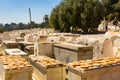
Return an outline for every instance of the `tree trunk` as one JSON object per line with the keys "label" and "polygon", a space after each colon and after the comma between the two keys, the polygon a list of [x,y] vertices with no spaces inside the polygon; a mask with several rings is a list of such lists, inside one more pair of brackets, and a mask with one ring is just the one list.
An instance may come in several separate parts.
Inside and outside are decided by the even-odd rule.
{"label": "tree trunk", "polygon": [[84,29],[83,32],[83,34],[87,34],[88,33],[88,29]]}
{"label": "tree trunk", "polygon": [[70,27],[67,27],[63,30],[66,32],[70,32]]}

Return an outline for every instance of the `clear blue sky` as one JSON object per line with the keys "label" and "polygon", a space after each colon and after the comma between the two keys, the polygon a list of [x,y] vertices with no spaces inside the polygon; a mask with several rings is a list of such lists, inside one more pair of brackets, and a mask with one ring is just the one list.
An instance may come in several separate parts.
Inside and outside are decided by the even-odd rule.
{"label": "clear blue sky", "polygon": [[43,16],[46,14],[50,15],[51,11],[55,6],[59,4],[61,0],[0,0],[0,23],[5,23],[3,24],[8,23],[14,22],[17,23],[21,22],[26,23],[30,22],[29,21],[29,15],[28,10],[29,12],[29,7],[31,8],[32,14],[32,21],[35,21],[37,23],[41,23],[43,20]]}

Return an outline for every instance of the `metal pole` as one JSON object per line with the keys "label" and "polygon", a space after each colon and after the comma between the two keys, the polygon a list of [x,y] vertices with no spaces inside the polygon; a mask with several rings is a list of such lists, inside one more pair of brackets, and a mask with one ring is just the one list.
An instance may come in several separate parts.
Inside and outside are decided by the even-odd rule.
{"label": "metal pole", "polygon": [[30,30],[32,26],[31,23],[32,22],[31,15],[31,9],[29,7],[29,11],[30,23]]}

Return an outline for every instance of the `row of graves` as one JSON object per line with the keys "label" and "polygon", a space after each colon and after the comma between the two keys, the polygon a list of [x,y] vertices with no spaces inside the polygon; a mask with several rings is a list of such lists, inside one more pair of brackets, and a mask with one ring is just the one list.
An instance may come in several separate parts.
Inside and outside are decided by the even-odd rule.
{"label": "row of graves", "polygon": [[35,29],[33,30],[16,31],[10,32],[6,32],[1,35],[1,44],[3,49],[3,53],[0,57],[0,80],[118,80],[120,77],[120,48],[120,32],[106,32],[105,34],[89,35],[84,35],[68,33],[56,33],[51,29]]}

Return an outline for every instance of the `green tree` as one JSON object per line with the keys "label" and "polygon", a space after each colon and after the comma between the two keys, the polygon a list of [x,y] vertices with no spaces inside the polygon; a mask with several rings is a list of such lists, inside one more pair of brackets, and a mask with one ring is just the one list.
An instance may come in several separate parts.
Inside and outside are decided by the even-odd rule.
{"label": "green tree", "polygon": [[58,17],[60,29],[63,33],[63,31],[66,32],[70,32],[70,24],[67,17],[69,15],[67,13],[68,11],[66,7],[68,7],[63,3],[62,3],[59,9],[59,14],[58,12],[59,17]]}
{"label": "green tree", "polygon": [[83,7],[86,1],[87,0],[66,0],[65,3],[65,7],[66,15],[65,15],[68,21],[67,24],[69,24],[69,27],[72,27],[72,31],[73,30],[81,25],[81,14],[79,13],[83,12]]}
{"label": "green tree", "polygon": [[60,30],[59,19],[58,21],[59,15],[58,17],[59,6],[55,6],[57,7],[53,9],[51,15],[50,16],[49,23],[50,27],[52,27],[56,29],[56,30]]}
{"label": "green tree", "polygon": [[18,24],[19,28],[20,29],[24,29],[25,28],[23,23],[21,22]]}
{"label": "green tree", "polygon": [[98,29],[97,28],[101,21],[104,17],[109,19],[110,20],[115,18],[115,17],[120,20],[120,0],[66,0],[62,1],[58,6],[54,8],[50,16],[50,22],[49,20],[50,25],[56,29],[60,29],[62,31],[68,32],[70,31],[70,27],[73,27],[73,30],[79,28],[83,31],[83,33],[93,32]]}
{"label": "green tree", "polygon": [[3,33],[4,31],[3,26],[0,26],[0,33]]}
{"label": "green tree", "polygon": [[48,27],[48,22],[49,20],[48,15],[46,15],[43,17],[44,23],[44,27]]}
{"label": "green tree", "polygon": [[101,12],[101,6],[99,0],[87,0],[87,2],[85,3],[83,12],[81,14],[81,27],[80,27],[83,31],[85,33],[91,32],[95,31],[98,26],[98,23],[99,25],[101,18],[102,20],[102,14],[101,16],[102,12],[101,14],[102,10]]}
{"label": "green tree", "polygon": [[104,8],[103,9],[105,15],[103,15],[107,18],[108,18],[109,21],[113,20],[116,16],[118,18],[120,16],[115,14],[117,13],[118,14],[120,10],[118,6],[119,5],[120,6],[118,3],[120,2],[120,0],[101,0],[101,3]]}

